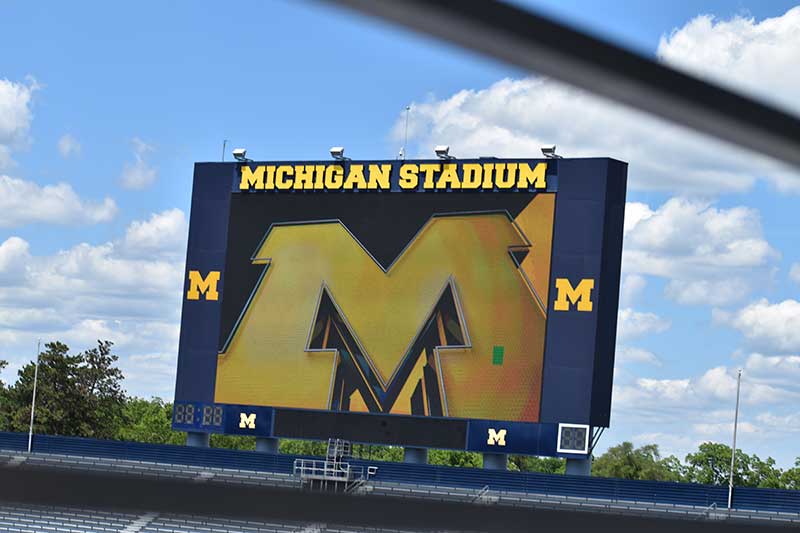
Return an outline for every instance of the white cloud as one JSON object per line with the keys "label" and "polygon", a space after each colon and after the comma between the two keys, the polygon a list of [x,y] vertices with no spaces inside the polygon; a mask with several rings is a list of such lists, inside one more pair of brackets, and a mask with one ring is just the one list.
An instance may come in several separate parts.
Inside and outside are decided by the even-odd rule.
{"label": "white cloud", "polygon": [[642,276],[634,274],[629,274],[624,277],[621,288],[620,295],[620,304],[623,306],[631,306],[645,288],[647,283],[645,278]]}
{"label": "white cloud", "polygon": [[665,288],[665,295],[680,304],[689,305],[705,305],[722,306],[737,302],[744,298],[751,291],[748,283],[739,278],[732,278],[714,281],[705,279],[699,280],[671,280]]}
{"label": "white cloud", "polygon": [[789,278],[796,283],[800,284],[800,263],[795,263],[791,265],[789,273]]}
{"label": "white cloud", "polygon": [[657,52],[661,59],[692,73],[781,104],[800,111],[800,102],[796,96],[800,83],[800,72],[797,68],[797,51],[800,46],[800,7],[795,7],[781,16],[757,21],[753,18],[737,16],[729,20],[720,20],[708,15],[698,16],[681,28],[662,38]]}
{"label": "white cloud", "polygon": [[32,95],[38,88],[37,84],[32,78],[25,83],[18,83],[5,79],[0,79],[0,169],[11,164],[11,149],[27,144],[29,131],[32,118]]}
{"label": "white cloud", "polygon": [[132,140],[134,156],[134,163],[125,163],[121,177],[121,185],[127,189],[140,190],[148,187],[157,179],[157,169],[150,164],[147,159],[148,155],[155,151],[154,147],[150,145],[138,138]]}
{"label": "white cloud", "polygon": [[33,182],[0,174],[0,227],[16,227],[28,223],[39,222],[61,224],[86,224],[106,222],[112,219],[117,212],[117,206],[113,199],[106,197],[101,203],[81,199],[68,183],[41,186]]}
{"label": "white cloud", "polygon": [[188,222],[182,210],[178,209],[172,209],[159,213],[154,213],[147,221],[134,221],[128,227],[123,241],[123,245],[126,252],[137,254],[182,254],[186,246],[188,231]]}
{"label": "white cloud", "polygon": [[653,275],[670,280],[665,288],[665,295],[680,304],[721,306],[731,304],[746,298],[752,286],[761,281],[780,254],[765,240],[758,210],[745,207],[717,208],[707,202],[682,198],[671,198],[655,209],[641,203],[628,203],[626,207],[626,223],[623,256],[623,270],[629,275]]}
{"label": "white cloud", "polygon": [[58,150],[62,157],[67,158],[74,156],[80,155],[82,147],[76,138],[70,134],[66,134],[59,138],[57,145]]}
{"label": "white cloud", "polygon": [[717,323],[733,327],[740,331],[751,344],[757,349],[784,352],[800,352],[800,302],[792,299],[788,299],[778,303],[772,304],[766,299],[761,299],[735,312],[726,312],[715,309],[712,316]]}
{"label": "white cloud", "polygon": [[618,322],[618,339],[621,341],[627,340],[646,335],[666,331],[671,325],[670,321],[650,312],[642,312],[629,308],[624,308],[619,311]]}
{"label": "white cloud", "polygon": [[[154,214],[145,220],[132,222],[119,240],[98,244],[81,243],[48,255],[35,255],[29,243],[18,237],[10,237],[0,244],[0,358],[9,360],[15,369],[28,360],[29,348],[40,338],[44,341],[62,340],[75,350],[82,350],[93,346],[98,338],[115,342],[115,350],[121,357],[120,366],[126,373],[125,387],[134,394],[145,395],[157,394],[168,397],[174,385],[174,362],[177,354],[180,306],[183,284],[185,245],[185,217],[179,209]],[[14,379],[6,369],[3,378]]]}
{"label": "white cloud", "polygon": [[632,363],[644,363],[656,366],[661,366],[661,362],[656,355],[652,352],[641,348],[621,345],[616,347],[616,356],[615,360],[617,364]]}
{"label": "white cloud", "polygon": [[[428,157],[432,146],[444,143],[459,157],[483,156],[540,157],[540,146],[555,143],[566,156],[609,156],[631,162],[629,186],[634,190],[654,189],[683,194],[694,192],[711,194],[748,191],[761,178],[784,192],[800,193],[800,175],[795,171],[761,157],[613,103],[543,77],[504,79],[486,88],[464,90],[442,98],[432,97],[413,104],[409,119],[409,136],[416,144],[418,153]],[[797,30],[800,9],[795,8],[781,17],[760,22],[739,18],[726,22],[700,17],[662,39],[657,53],[663,61],[705,75],[721,77],[737,87],[751,88],[800,110],[800,75],[796,66],[796,52],[800,45],[800,34]],[[405,116],[404,112],[396,120],[392,135],[399,143],[404,136]]]}

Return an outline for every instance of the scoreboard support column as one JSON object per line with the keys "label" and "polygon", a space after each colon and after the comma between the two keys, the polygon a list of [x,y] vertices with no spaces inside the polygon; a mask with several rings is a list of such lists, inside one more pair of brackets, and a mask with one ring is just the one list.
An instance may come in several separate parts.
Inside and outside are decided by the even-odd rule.
{"label": "scoreboard support column", "polygon": [[566,458],[566,475],[583,476],[591,476],[591,469],[592,461],[591,456],[584,459],[570,458]]}
{"label": "scoreboard support column", "polygon": [[263,453],[275,454],[279,453],[279,449],[280,439],[273,437],[256,437],[256,451]]}
{"label": "scoreboard support column", "polygon": [[210,434],[203,432],[187,432],[186,446],[208,448],[210,444]]}
{"label": "scoreboard support column", "polygon": [[413,464],[428,464],[428,451],[426,448],[410,447],[404,447],[403,462]]}
{"label": "scoreboard support column", "polygon": [[508,455],[504,453],[483,453],[483,469],[500,470],[507,470]]}

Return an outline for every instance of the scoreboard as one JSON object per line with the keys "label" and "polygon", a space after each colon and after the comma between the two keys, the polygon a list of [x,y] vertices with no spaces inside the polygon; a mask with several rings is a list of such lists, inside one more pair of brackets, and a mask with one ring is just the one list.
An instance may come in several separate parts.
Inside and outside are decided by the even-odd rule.
{"label": "scoreboard", "polygon": [[627,164],[607,158],[534,160],[484,158],[473,160],[260,162],[196,164],[194,178],[173,425],[178,430],[311,439],[343,438],[359,442],[546,455],[586,454],[592,428],[609,425]]}

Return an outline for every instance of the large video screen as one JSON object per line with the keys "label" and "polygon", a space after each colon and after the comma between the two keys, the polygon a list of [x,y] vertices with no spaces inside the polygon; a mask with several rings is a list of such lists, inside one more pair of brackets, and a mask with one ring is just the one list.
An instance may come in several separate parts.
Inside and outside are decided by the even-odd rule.
{"label": "large video screen", "polygon": [[462,161],[357,161],[197,164],[195,174],[176,393],[176,429],[307,438],[345,437],[358,441],[475,449],[520,435],[517,453],[541,453],[543,435],[552,440],[557,423],[608,426],[618,293],[626,165],[610,159],[558,160],[491,159]]}

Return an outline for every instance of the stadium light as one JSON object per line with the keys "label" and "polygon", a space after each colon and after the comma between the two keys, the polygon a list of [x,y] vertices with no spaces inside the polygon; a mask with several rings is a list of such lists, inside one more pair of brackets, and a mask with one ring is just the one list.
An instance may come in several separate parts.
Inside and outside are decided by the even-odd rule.
{"label": "stadium light", "polygon": [[435,153],[438,158],[445,160],[455,159],[453,156],[449,155],[449,145],[437,145],[434,149]]}
{"label": "stadium light", "polygon": [[340,146],[330,147],[330,154],[332,158],[338,161],[350,160],[350,158],[344,156],[344,147]]}
{"label": "stadium light", "polygon": [[541,147],[541,151],[545,158],[552,159],[559,159],[563,157],[557,154],[556,153],[556,145],[549,145]]}
{"label": "stadium light", "polygon": [[246,163],[248,162],[252,162],[252,160],[246,157],[247,150],[243,148],[237,148],[232,151],[232,155],[237,161]]}

